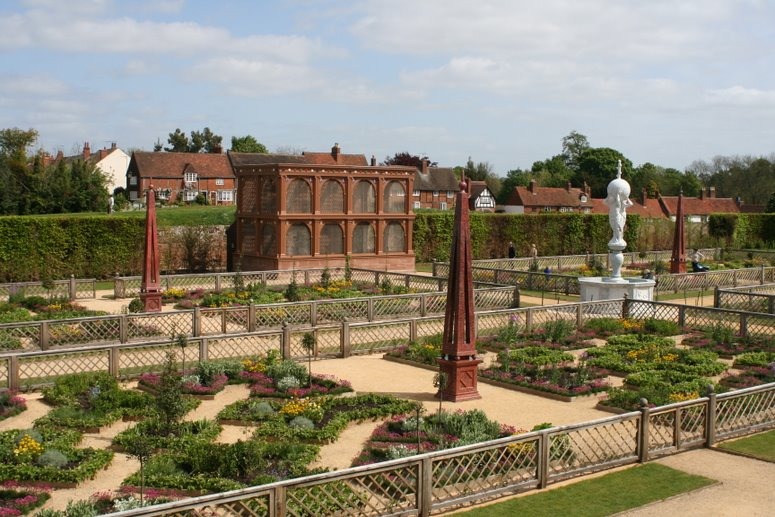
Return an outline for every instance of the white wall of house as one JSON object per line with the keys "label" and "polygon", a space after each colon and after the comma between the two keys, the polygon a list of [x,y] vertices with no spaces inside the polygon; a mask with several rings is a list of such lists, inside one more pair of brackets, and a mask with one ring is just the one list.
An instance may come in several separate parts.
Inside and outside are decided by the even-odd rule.
{"label": "white wall of house", "polygon": [[502,206],[504,213],[512,213],[521,214],[525,213],[524,206],[520,205],[504,205]]}
{"label": "white wall of house", "polygon": [[121,149],[116,149],[109,154],[102,160],[96,163],[96,167],[100,169],[108,178],[108,190],[111,195],[116,187],[122,187],[126,188],[126,175],[130,160],[130,156]]}

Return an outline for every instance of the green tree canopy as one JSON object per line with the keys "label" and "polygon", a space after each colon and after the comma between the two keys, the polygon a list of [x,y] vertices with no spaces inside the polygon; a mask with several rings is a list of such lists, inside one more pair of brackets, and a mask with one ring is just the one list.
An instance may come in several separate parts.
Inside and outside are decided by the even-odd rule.
{"label": "green tree canopy", "polygon": [[579,187],[585,183],[591,187],[592,196],[598,198],[605,198],[607,194],[607,186],[616,176],[618,160],[622,161],[622,178],[629,179],[632,175],[632,162],[618,151],[610,148],[590,148],[583,151],[579,159],[579,170],[574,175],[574,184]]}
{"label": "green tree canopy", "polygon": [[578,162],[583,152],[590,148],[589,142],[586,136],[573,130],[562,139],[562,157],[566,165],[570,170],[577,171],[579,166]]}
{"label": "green tree canopy", "polygon": [[[208,153],[217,153],[222,151],[222,136],[216,134],[211,131],[209,127],[205,127],[202,131],[192,131],[189,138],[180,128],[176,128],[174,132],[169,133],[168,140],[169,146],[162,149],[167,152]],[[161,151],[161,145],[158,141],[154,146],[155,151]]]}
{"label": "green tree canopy", "polygon": [[427,156],[421,157],[417,155],[413,155],[407,152],[402,152],[400,153],[395,153],[393,157],[386,157],[382,164],[388,166],[392,165],[411,166],[415,167],[421,170],[423,160],[427,160],[431,167],[437,166],[437,162],[431,162]]}
{"label": "green tree canopy", "polygon": [[252,135],[245,135],[247,136],[240,137],[232,136],[231,141],[231,151],[235,152],[268,154],[268,150],[263,144],[259,142]]}

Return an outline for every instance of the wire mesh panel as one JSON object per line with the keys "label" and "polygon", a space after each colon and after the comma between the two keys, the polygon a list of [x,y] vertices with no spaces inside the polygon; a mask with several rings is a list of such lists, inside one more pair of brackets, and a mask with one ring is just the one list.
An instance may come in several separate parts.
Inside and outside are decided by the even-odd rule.
{"label": "wire mesh panel", "polygon": [[425,308],[426,314],[431,314],[444,313],[446,308],[447,292],[439,293],[428,294],[424,295],[425,299]]}
{"label": "wire mesh panel", "polygon": [[373,183],[367,180],[361,180],[356,183],[353,196],[353,212],[358,213],[374,213],[376,210],[376,198],[375,189]]}
{"label": "wire mesh panel", "polygon": [[193,335],[193,311],[174,311],[176,312],[158,313],[143,313],[127,315],[127,337],[128,341],[132,342],[149,340],[153,338],[164,337],[168,337],[173,335],[182,334],[190,336]]}
{"label": "wire mesh panel", "polygon": [[212,360],[216,359],[241,358],[258,355],[261,356],[266,355],[271,349],[280,352],[282,347],[282,335],[279,331],[275,333],[266,333],[236,336],[213,338],[208,338],[208,358]]}
{"label": "wire mesh panel", "polygon": [[64,353],[22,356],[19,359],[19,382],[21,386],[33,387],[54,382],[56,378],[65,375],[87,372],[109,372],[109,349],[101,348],[97,349],[80,350]]}
{"label": "wire mesh panel", "polygon": [[320,234],[320,254],[342,254],[344,249],[344,233],[340,224],[336,223],[327,223],[329,224],[324,224]]}
{"label": "wire mesh panel", "polygon": [[241,176],[239,180],[239,197],[242,211],[247,212],[255,212],[257,204],[257,178],[249,176]]}
{"label": "wire mesh panel", "polygon": [[513,306],[514,296],[514,290],[510,288],[500,289],[487,289],[475,290],[474,293],[475,309],[478,310],[496,309],[503,308],[509,308]]}
{"label": "wire mesh panel", "polygon": [[277,254],[277,225],[270,221],[265,221],[260,223],[260,229],[258,247],[258,254],[266,256],[273,256]]}
{"label": "wire mesh panel", "polygon": [[371,353],[390,350],[396,347],[407,344],[410,339],[410,329],[408,321],[400,321],[396,322],[383,322],[360,325],[350,325],[350,345],[352,354],[367,353]]}
{"label": "wire mesh panel", "polygon": [[404,185],[398,181],[389,181],[384,189],[383,198],[383,211],[387,213],[400,213],[404,212],[406,194]]}
{"label": "wire mesh panel", "polygon": [[358,222],[354,228],[352,238],[352,253],[372,253],[375,251],[376,243],[376,235],[374,225],[369,222]]}
{"label": "wire mesh panel", "polygon": [[665,412],[653,413],[649,415],[649,422],[648,445],[649,455],[654,457],[673,453],[677,449],[676,422],[676,411],[667,411]]}
{"label": "wire mesh panel", "polygon": [[287,231],[286,240],[286,254],[292,256],[307,255],[311,255],[311,233],[309,227],[303,223],[291,224]]}
{"label": "wire mesh panel", "polygon": [[[262,176],[260,183],[259,209],[261,213],[273,214],[277,212],[278,198],[277,178],[269,176]],[[251,209],[247,209],[244,211],[252,211]]]}
{"label": "wire mesh panel", "polygon": [[477,500],[471,495],[480,494],[480,499],[504,492],[511,491],[520,486],[536,486],[538,481],[537,477],[538,467],[538,436],[531,437],[478,450],[434,459],[432,465],[432,496],[434,509],[449,506],[459,501]]}
{"label": "wire mesh panel", "polygon": [[287,509],[287,516],[302,517],[333,515],[349,515],[368,516],[408,514],[417,507],[417,494],[418,464],[414,463],[404,466],[400,466],[362,473],[311,485],[288,487],[286,491]]}
{"label": "wire mesh panel", "polygon": [[477,324],[476,333],[477,337],[496,336],[504,328],[508,327],[521,312],[516,311],[494,311],[476,314],[476,320]]}
{"label": "wire mesh panel", "polygon": [[581,304],[581,308],[583,321],[596,318],[617,318],[621,317],[622,311],[622,300],[608,300],[604,301],[588,302]]}
{"label": "wire mesh panel", "polygon": [[48,343],[50,347],[100,342],[120,342],[120,316],[108,317],[54,321],[48,322]]}
{"label": "wire mesh panel", "polygon": [[341,183],[334,179],[330,179],[323,182],[322,193],[320,200],[322,213],[344,213],[344,191]]}
{"label": "wire mesh panel", "polygon": [[309,184],[303,179],[294,179],[288,185],[286,199],[286,213],[312,213],[312,193]]}
{"label": "wire mesh panel", "polygon": [[716,413],[715,422],[717,439],[735,435],[746,429],[770,427],[775,426],[775,390],[767,386],[747,389],[721,395],[716,398]]}
{"label": "wire mesh panel", "polygon": [[625,415],[590,425],[563,431],[549,431],[549,463],[547,471],[549,479],[556,480],[605,469],[620,464],[635,462],[637,458],[637,440],[639,413],[629,416]]}
{"label": "wire mesh panel", "polygon": [[734,333],[738,333],[740,329],[740,313],[728,312],[715,309],[700,308],[691,306],[685,306],[685,326],[692,328],[698,329],[718,327],[725,327],[733,330]]}
{"label": "wire mesh panel", "polygon": [[394,252],[402,252],[405,250],[406,238],[404,227],[400,222],[390,222],[385,227],[384,232],[384,251],[389,253]]}

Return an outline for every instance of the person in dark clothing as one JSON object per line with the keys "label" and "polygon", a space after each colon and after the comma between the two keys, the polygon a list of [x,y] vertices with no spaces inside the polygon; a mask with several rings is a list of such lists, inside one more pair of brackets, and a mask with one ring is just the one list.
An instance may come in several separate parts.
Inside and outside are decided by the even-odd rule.
{"label": "person in dark clothing", "polygon": [[516,250],[513,242],[509,242],[508,253],[508,258],[515,258],[516,256]]}

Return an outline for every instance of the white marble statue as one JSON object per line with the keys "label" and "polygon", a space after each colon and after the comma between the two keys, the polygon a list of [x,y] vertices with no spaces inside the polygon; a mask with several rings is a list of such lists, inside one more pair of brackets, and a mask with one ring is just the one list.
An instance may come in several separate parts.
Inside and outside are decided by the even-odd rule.
{"label": "white marble statue", "polygon": [[629,198],[630,192],[630,186],[627,181],[621,178],[621,160],[619,160],[617,167],[617,178],[609,183],[607,190],[607,196],[604,202],[609,208],[609,223],[613,232],[613,237],[609,243],[609,247],[613,245],[622,249],[627,245],[623,238],[624,227],[626,222],[626,208],[633,205]]}

